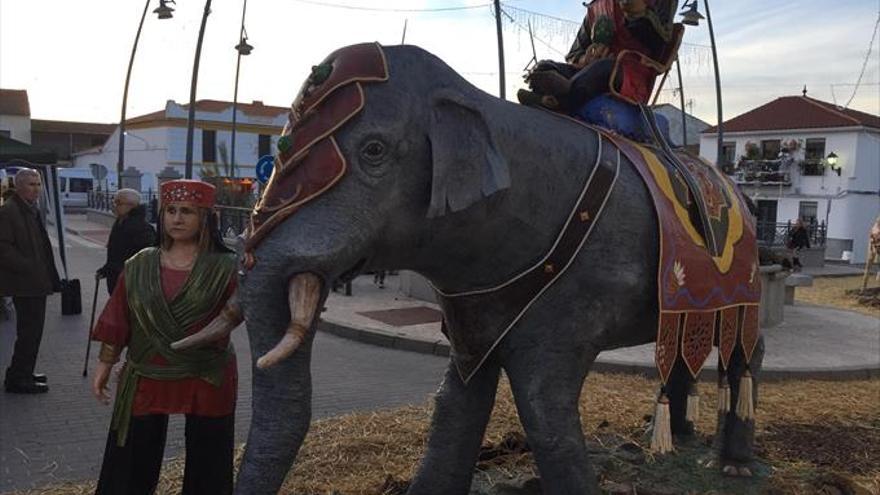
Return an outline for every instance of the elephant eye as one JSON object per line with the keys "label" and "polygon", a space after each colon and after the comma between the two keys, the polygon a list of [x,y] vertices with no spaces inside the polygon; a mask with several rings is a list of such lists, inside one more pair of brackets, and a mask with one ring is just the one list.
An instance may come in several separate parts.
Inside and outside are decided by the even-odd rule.
{"label": "elephant eye", "polygon": [[372,164],[376,164],[384,157],[386,150],[386,146],[380,141],[373,140],[368,142],[362,147],[361,154],[365,160]]}

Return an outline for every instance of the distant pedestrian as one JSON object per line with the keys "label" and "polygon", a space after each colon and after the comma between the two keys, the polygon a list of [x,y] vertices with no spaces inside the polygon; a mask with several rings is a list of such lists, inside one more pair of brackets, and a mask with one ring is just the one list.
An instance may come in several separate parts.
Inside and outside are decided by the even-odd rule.
{"label": "distant pedestrian", "polygon": [[11,363],[5,374],[5,391],[12,393],[47,393],[46,375],[34,372],[43,332],[47,295],[60,291],[61,283],[55,266],[53,253],[46,229],[36,205],[42,189],[41,175],[34,170],[23,168],[15,176],[15,193],[0,209],[0,296],[12,296],[16,317],[16,339]]}
{"label": "distant pedestrian", "polygon": [[132,189],[120,189],[113,200],[114,211],[116,218],[108,240],[106,263],[96,271],[100,277],[106,278],[108,291],[112,295],[118,276],[122,271],[126,260],[144,248],[156,245],[156,231],[146,220],[146,211],[145,206],[141,204],[141,196],[139,192]]}
{"label": "distant pedestrian", "polygon": [[792,263],[794,271],[799,271],[803,268],[799,258],[801,250],[810,248],[809,233],[801,220],[797,219],[789,234],[788,247],[792,252]]}
{"label": "distant pedestrian", "polygon": [[384,284],[386,275],[386,271],[382,270],[374,272],[374,284],[378,286],[380,289],[384,289],[385,285]]}

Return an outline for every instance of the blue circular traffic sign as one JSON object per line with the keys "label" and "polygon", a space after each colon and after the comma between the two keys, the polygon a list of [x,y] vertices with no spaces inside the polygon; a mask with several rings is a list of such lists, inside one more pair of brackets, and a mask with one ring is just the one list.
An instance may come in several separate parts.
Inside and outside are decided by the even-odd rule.
{"label": "blue circular traffic sign", "polygon": [[266,184],[271,176],[274,165],[274,156],[270,155],[265,155],[260,158],[256,164],[255,171],[256,177],[262,184]]}

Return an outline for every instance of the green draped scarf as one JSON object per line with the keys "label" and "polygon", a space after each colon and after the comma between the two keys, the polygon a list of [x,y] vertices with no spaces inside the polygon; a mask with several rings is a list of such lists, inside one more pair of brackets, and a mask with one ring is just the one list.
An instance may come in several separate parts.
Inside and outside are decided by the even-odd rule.
{"label": "green draped scarf", "polygon": [[[160,276],[160,249],[150,248],[140,252],[126,262],[124,272],[131,336],[125,364],[122,371],[110,428],[117,432],[117,444],[122,447],[126,442],[135,394],[140,377],[168,381],[197,377],[217,387],[222,384],[226,365],[234,354],[231,344],[225,348],[210,346],[175,351],[170,344],[187,336],[187,329],[201,321],[225,302],[224,296],[235,270],[235,258],[233,254],[207,252],[199,255],[184,285],[171,301],[167,301],[163,292]],[[163,365],[150,364],[156,355],[161,355],[168,363]]]}

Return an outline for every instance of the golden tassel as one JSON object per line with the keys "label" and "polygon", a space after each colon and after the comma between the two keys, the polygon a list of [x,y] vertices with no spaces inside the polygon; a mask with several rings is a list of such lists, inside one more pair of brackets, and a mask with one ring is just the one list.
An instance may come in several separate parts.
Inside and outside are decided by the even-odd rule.
{"label": "golden tassel", "polygon": [[669,402],[664,391],[662,392],[657,402],[653,422],[653,429],[651,443],[651,451],[655,453],[664,454],[673,451]]}
{"label": "golden tassel", "polygon": [[718,412],[724,414],[729,413],[731,406],[731,394],[729,385],[726,377],[726,373],[722,371],[723,375],[722,375],[718,390]]}
{"label": "golden tassel", "polygon": [[691,383],[686,406],[686,419],[694,424],[698,421],[700,413],[700,396],[695,383]]}
{"label": "golden tassel", "polygon": [[752,378],[748,369],[747,368],[740,379],[738,402],[736,408],[736,413],[739,418],[745,421],[754,419],[755,415],[753,399],[753,383]]}

